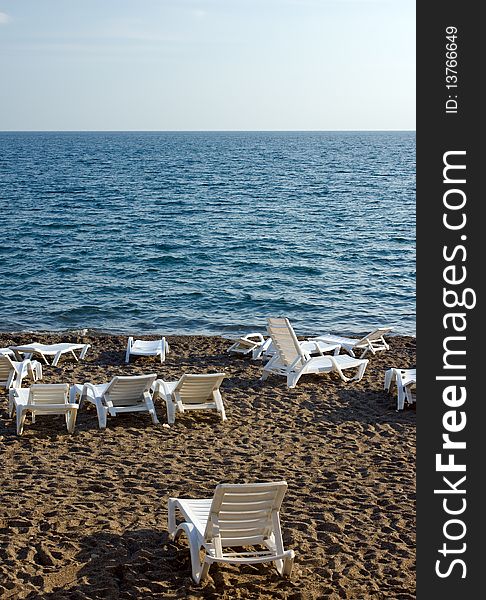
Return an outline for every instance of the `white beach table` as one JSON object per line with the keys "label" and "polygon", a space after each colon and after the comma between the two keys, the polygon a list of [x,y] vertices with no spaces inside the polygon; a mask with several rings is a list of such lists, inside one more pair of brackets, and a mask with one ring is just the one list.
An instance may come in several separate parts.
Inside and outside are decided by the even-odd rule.
{"label": "white beach table", "polygon": [[[52,365],[56,367],[62,354],[69,353],[73,356],[76,361],[80,359],[84,359],[90,344],[61,343],[49,345],[37,343],[32,343],[30,344],[10,347],[21,360],[24,354],[26,358],[30,358],[34,353],[39,354],[46,364],[49,364],[46,356],[53,356]],[[81,350],[79,359],[74,352],[76,350]]]}
{"label": "white beach table", "polygon": [[397,410],[403,410],[404,408],[405,400],[410,405],[413,401],[411,391],[411,387],[416,384],[416,369],[406,369],[390,368],[385,372],[384,389],[389,391],[393,384],[395,384],[397,388]]}

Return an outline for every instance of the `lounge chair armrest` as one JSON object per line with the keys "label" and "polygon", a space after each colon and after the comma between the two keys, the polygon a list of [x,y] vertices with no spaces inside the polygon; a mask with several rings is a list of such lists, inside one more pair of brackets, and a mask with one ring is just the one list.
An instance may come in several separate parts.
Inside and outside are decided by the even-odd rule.
{"label": "lounge chair armrest", "polygon": [[[298,356],[292,363],[287,370],[292,371],[296,367],[299,362],[302,362],[302,357]],[[304,359],[305,364],[310,364],[308,363],[318,357],[311,358],[307,353],[303,353],[306,355],[306,359]]]}
{"label": "lounge chair armrest", "polygon": [[252,338],[257,338],[259,342],[263,343],[264,342],[264,338],[262,334],[260,333],[253,333],[245,335],[247,336],[244,337],[249,340],[252,340]]}
{"label": "lounge chair armrest", "polygon": [[312,351],[313,352],[315,352],[322,356],[324,356],[324,353],[321,348],[317,340],[307,340],[307,343],[313,343],[315,347]]}
{"label": "lounge chair armrest", "polygon": [[87,382],[83,384],[83,388],[81,394],[81,398],[85,398],[89,396],[94,399],[96,398],[96,390],[93,384]]}
{"label": "lounge chair armrest", "polygon": [[158,379],[154,382],[153,387],[153,393],[156,394],[161,395],[165,398],[171,398],[172,395],[164,380],[162,379]]}

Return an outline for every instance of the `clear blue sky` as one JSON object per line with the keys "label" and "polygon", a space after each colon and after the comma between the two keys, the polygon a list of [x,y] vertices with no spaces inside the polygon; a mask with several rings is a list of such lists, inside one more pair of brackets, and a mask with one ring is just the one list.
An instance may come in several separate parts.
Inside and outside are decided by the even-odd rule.
{"label": "clear blue sky", "polygon": [[415,129],[415,0],[0,0],[0,130],[296,130]]}

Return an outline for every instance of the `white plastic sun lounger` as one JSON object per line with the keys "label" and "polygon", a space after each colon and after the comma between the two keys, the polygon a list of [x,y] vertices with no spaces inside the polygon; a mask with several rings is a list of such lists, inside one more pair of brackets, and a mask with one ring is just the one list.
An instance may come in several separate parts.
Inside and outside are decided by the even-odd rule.
{"label": "white plastic sun lounger", "polygon": [[169,345],[165,337],[159,340],[136,340],[132,337],[129,337],[128,340],[125,361],[128,364],[130,360],[130,356],[159,356],[162,364],[165,360],[166,356],[169,352]]}
{"label": "white plastic sun lounger", "polygon": [[[314,338],[298,341],[303,350],[311,354],[322,354],[332,352],[336,355],[340,354],[341,345],[336,342],[328,343]],[[276,355],[276,350],[271,337],[268,337],[263,344],[259,344],[252,352],[252,360],[267,360]]]}
{"label": "white plastic sun lounger", "polygon": [[[353,358],[347,355],[324,355],[312,357],[302,348],[287,318],[267,318],[267,329],[275,347],[276,353],[264,367],[261,381],[265,380],[270,374],[276,374],[286,376],[287,380],[287,386],[291,388],[295,387],[301,376],[305,374],[310,374],[336,372],[344,382],[360,380],[363,376],[369,360]],[[357,371],[355,376],[351,379],[345,376],[343,370],[356,367]]]}
{"label": "white plastic sun lounger", "polygon": [[30,376],[34,382],[42,378],[42,365],[37,361],[32,361],[28,359],[21,361],[12,361],[9,354],[0,354],[0,385],[8,389],[12,387],[20,389],[22,381],[26,376]]}
{"label": "white plastic sun lounger", "polygon": [[177,412],[183,413],[187,410],[215,410],[220,414],[222,421],[226,420],[226,416],[222,398],[219,388],[225,376],[225,373],[214,373],[212,374],[185,374],[177,381],[167,382],[161,379],[157,380],[154,386],[154,394],[160,394],[166,403],[168,424],[174,424]]}
{"label": "white plastic sun lounger", "polygon": [[245,335],[234,340],[230,338],[225,338],[234,342],[227,350],[228,353],[234,353],[247,355],[253,352],[260,347],[265,343],[264,337],[259,333],[250,333]]}
{"label": "white plastic sun lounger", "polygon": [[385,373],[384,389],[390,391],[393,385],[396,385],[397,389],[397,410],[403,410],[404,408],[405,400],[409,404],[415,403],[415,395],[411,392],[416,385],[416,369],[406,369],[390,368]]}
{"label": "white plastic sun lounger", "polygon": [[151,392],[151,386],[156,381],[157,374],[136,376],[115,376],[110,383],[95,385],[85,382],[81,395],[80,407],[85,400],[96,406],[99,424],[99,428],[106,428],[108,415],[115,416],[120,413],[133,412],[148,412],[151,416],[154,424],[159,423],[156,413]]}
{"label": "white plastic sun lounger", "polygon": [[70,388],[69,384],[34,384],[28,389],[23,388],[17,389],[11,389],[9,393],[9,412],[11,417],[16,412],[17,434],[22,435],[25,421],[28,412],[31,412],[32,423],[34,423],[36,415],[59,414],[64,414],[68,432],[73,433],[75,426],[79,404],[69,403],[69,392]]}
{"label": "white plastic sun lounger", "polygon": [[89,348],[90,348],[90,344],[85,344],[63,343],[49,345],[38,343],[32,343],[27,345],[15,346],[10,347],[18,357],[24,355],[29,358],[34,354],[39,354],[43,361],[48,364],[47,356],[53,356],[52,365],[56,367],[62,354],[70,353],[77,362],[79,360],[74,350],[81,350],[79,359],[84,359]]}
{"label": "white plastic sun lounger", "polygon": [[376,329],[365,336],[359,339],[350,338],[332,335],[332,334],[321,335],[313,339],[329,343],[337,343],[341,345],[344,350],[354,357],[356,350],[363,350],[361,357],[362,359],[369,351],[373,354],[381,350],[389,350],[389,346],[383,337],[393,329],[390,327],[382,327]]}
{"label": "white plastic sun lounger", "polygon": [[[284,481],[270,483],[240,484],[221,484],[216,487],[213,498],[196,500],[176,498],[168,498],[168,530],[171,539],[177,539],[181,533],[185,533],[189,541],[193,580],[198,583],[205,579],[212,563],[241,564],[253,564],[273,562],[281,576],[290,576],[293,567],[294,551],[284,549],[280,523],[279,512],[288,484]],[[238,551],[230,550],[247,546],[261,546],[262,550]],[[176,525],[176,511],[180,511],[185,520],[180,524]],[[201,562],[200,553],[202,548],[205,554]]]}

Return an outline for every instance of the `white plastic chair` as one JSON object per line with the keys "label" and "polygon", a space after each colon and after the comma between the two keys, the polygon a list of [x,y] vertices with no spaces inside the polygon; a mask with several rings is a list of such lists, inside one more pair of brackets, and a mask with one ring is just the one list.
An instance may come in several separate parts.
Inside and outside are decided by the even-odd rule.
{"label": "white plastic chair", "polygon": [[136,376],[115,376],[110,383],[95,385],[85,382],[81,395],[80,407],[85,400],[96,406],[99,424],[99,428],[106,428],[108,415],[115,416],[120,413],[135,412],[149,412],[154,424],[159,423],[155,410],[150,386],[156,381],[156,374]]}
{"label": "white plastic chair", "polygon": [[20,389],[22,380],[29,375],[34,382],[42,378],[42,367],[39,362],[26,359],[22,361],[12,361],[9,354],[0,354],[0,385],[8,389],[12,387]]}
{"label": "white plastic chair", "polygon": [[350,338],[332,335],[332,334],[321,335],[313,339],[329,343],[339,343],[344,350],[354,357],[356,350],[363,350],[363,351],[360,357],[363,358],[369,351],[373,354],[381,350],[389,350],[389,346],[383,336],[392,331],[392,327],[382,327],[374,330],[365,336],[359,339]]}
{"label": "white plastic chair", "polygon": [[165,360],[166,356],[169,352],[169,345],[165,337],[159,340],[136,340],[132,337],[129,337],[128,340],[125,361],[128,364],[130,360],[130,356],[159,356],[162,364]]}
{"label": "white plastic chair", "polygon": [[[39,354],[43,361],[48,364],[47,356],[53,356],[52,365],[56,367],[62,354],[70,353],[76,361],[84,359],[89,348],[90,348],[90,344],[61,343],[48,345],[34,342],[30,344],[18,346],[12,346],[11,349],[19,356],[25,355],[26,358],[30,358],[34,354]],[[79,360],[74,350],[81,350]]]}
{"label": "white plastic chair", "polygon": [[390,368],[385,372],[384,389],[390,391],[394,384],[397,388],[397,410],[403,410],[404,408],[405,400],[409,404],[416,402],[416,397],[413,391],[416,386],[416,369],[406,369]]}
{"label": "white plastic chair", "polygon": [[[347,355],[322,355],[313,357],[301,346],[287,318],[267,318],[267,330],[272,340],[276,353],[264,367],[261,381],[265,380],[271,373],[286,376],[287,380],[287,386],[291,388],[295,387],[301,376],[305,374],[310,374],[336,372],[344,382],[362,379],[369,360],[353,358]],[[347,378],[342,371],[350,368],[356,368],[358,373],[352,378]],[[316,345],[315,351],[323,352],[323,347]],[[335,345],[330,344],[329,349],[334,349]]]}
{"label": "white plastic chair", "polygon": [[9,393],[9,413],[11,417],[16,413],[17,434],[22,435],[27,412],[31,412],[32,423],[35,423],[36,415],[64,414],[68,432],[73,433],[75,426],[79,405],[74,403],[69,403],[69,394],[70,388],[69,384],[34,384],[29,388],[11,389]]}
{"label": "white plastic chair", "polygon": [[234,353],[246,355],[252,353],[257,349],[263,345],[265,341],[263,336],[259,333],[249,333],[235,340],[231,339],[234,342],[227,350],[228,353]]}
{"label": "white plastic chair", "polygon": [[226,420],[226,416],[222,398],[219,388],[225,376],[225,373],[214,373],[212,374],[185,374],[177,381],[167,382],[161,379],[157,380],[154,386],[154,394],[160,394],[166,403],[168,424],[174,424],[177,412],[183,413],[187,410],[215,410],[220,414],[222,421]]}
{"label": "white plastic chair", "polygon": [[[253,564],[273,562],[279,574],[283,576],[290,576],[293,566],[294,550],[285,550],[281,532],[279,512],[287,487],[285,480],[280,482],[245,484],[221,484],[216,487],[213,498],[196,500],[175,498],[168,498],[168,530],[171,539],[176,539],[182,532],[187,535],[189,542],[193,580],[198,583],[205,579],[212,563],[241,564]],[[231,551],[231,548],[262,546],[263,550]],[[176,510],[179,510],[185,521],[176,525]],[[205,553],[202,562],[200,556],[201,548]]]}

